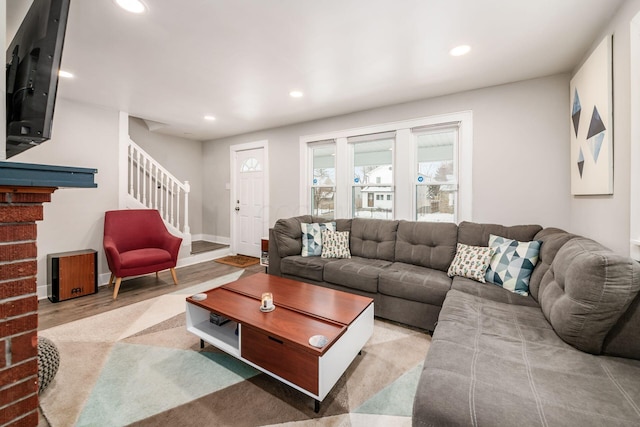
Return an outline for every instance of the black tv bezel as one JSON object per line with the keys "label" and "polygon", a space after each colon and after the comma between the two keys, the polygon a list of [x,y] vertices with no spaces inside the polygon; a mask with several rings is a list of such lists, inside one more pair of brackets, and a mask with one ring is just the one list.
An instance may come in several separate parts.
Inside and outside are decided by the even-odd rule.
{"label": "black tv bezel", "polygon": [[[70,0],[34,0],[21,25],[6,52],[7,60],[6,77],[7,81],[6,94],[7,121],[6,132],[6,159],[11,157],[51,138],[52,127],[62,54],[69,12]],[[37,61],[29,61],[30,54],[39,49]],[[46,29],[42,29],[42,22],[46,23]]]}

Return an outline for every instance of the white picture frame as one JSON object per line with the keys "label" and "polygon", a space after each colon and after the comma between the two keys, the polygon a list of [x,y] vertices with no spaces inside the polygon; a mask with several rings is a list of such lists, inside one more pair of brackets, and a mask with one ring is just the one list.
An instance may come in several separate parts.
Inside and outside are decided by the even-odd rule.
{"label": "white picture frame", "polygon": [[602,41],[570,81],[571,162],[570,166],[571,182],[571,194],[575,196],[586,195],[613,195],[613,132],[612,99],[612,36],[608,35]]}

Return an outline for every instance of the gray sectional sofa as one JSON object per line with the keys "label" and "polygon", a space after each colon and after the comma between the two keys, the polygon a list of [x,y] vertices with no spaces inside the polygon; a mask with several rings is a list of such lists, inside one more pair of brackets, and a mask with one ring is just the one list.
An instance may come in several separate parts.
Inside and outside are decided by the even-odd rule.
{"label": "gray sectional sofa", "polygon": [[[510,227],[466,222],[454,224],[358,219],[337,221],[337,231],[350,231],[351,259],[329,259],[301,256],[301,223],[324,222],[321,218],[302,216],[277,221],[269,236],[269,273],[368,296],[374,299],[376,316],[434,331],[414,400],[413,426],[471,425],[476,426],[566,426],[613,426],[640,425],[640,263],[616,254],[594,241],[556,229],[531,225]],[[457,243],[487,247],[490,233],[519,241],[541,240],[540,256],[529,282],[529,296],[520,296],[495,285],[447,275],[447,270],[455,255]]]}

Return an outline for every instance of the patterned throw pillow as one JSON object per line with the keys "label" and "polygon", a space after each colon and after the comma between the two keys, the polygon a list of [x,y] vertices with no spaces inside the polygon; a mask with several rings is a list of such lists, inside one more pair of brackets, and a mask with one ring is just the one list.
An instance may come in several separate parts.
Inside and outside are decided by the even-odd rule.
{"label": "patterned throw pillow", "polygon": [[321,257],[324,258],[351,258],[349,247],[349,232],[347,231],[342,232],[336,231],[331,231],[327,229],[322,231],[322,235],[323,243]]}
{"label": "patterned throw pillow", "polygon": [[485,274],[494,251],[488,247],[472,246],[458,243],[455,257],[450,266],[447,273],[449,277],[459,276],[475,280],[480,282],[485,283]]}
{"label": "patterned throw pillow", "polygon": [[495,250],[489,267],[486,273],[486,280],[510,291],[524,296],[528,295],[529,280],[532,272],[538,260],[541,243],[540,241],[522,242],[494,235],[490,235],[489,246]]}
{"label": "patterned throw pillow", "polygon": [[328,223],[301,223],[302,239],[302,249],[301,256],[305,257],[312,256],[320,256],[322,252],[322,236],[321,232],[326,229],[335,231],[336,226],[336,222],[330,222]]}

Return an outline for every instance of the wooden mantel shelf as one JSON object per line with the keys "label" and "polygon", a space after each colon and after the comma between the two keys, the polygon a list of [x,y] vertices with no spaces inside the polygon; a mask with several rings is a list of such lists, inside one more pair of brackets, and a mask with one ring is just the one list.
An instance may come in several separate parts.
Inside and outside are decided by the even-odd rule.
{"label": "wooden mantel shelf", "polygon": [[21,163],[14,162],[0,161],[0,187],[8,188],[29,187],[33,187],[54,188],[58,187],[75,188],[96,188],[97,184],[93,181],[98,169],[61,166]]}

